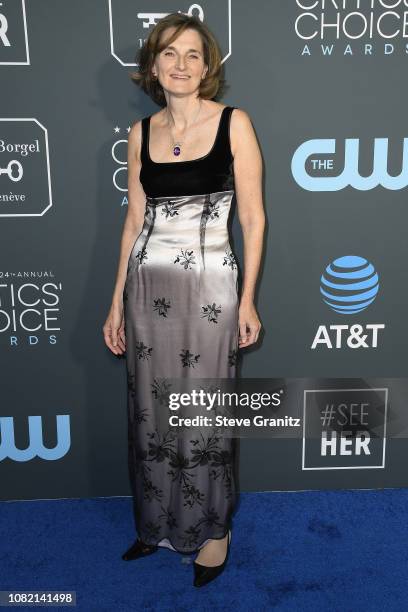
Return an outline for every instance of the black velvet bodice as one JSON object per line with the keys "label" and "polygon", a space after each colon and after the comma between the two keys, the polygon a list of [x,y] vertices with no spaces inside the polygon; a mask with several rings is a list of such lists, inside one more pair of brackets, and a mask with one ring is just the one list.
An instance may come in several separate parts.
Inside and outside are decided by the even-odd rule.
{"label": "black velvet bodice", "polygon": [[142,119],[142,135],[140,180],[146,196],[155,198],[169,196],[198,195],[234,189],[233,158],[230,145],[230,117],[234,107],[225,105],[220,118],[217,134],[211,150],[205,156],[192,160],[169,162],[152,162],[149,153],[149,141],[150,115]]}

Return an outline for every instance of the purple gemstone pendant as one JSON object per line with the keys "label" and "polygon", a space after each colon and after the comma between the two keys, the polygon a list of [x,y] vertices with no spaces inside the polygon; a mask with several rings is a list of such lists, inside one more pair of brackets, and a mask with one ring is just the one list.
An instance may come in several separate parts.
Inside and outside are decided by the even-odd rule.
{"label": "purple gemstone pendant", "polygon": [[177,145],[175,146],[174,146],[173,150],[173,154],[176,156],[180,155],[181,150],[179,146]]}

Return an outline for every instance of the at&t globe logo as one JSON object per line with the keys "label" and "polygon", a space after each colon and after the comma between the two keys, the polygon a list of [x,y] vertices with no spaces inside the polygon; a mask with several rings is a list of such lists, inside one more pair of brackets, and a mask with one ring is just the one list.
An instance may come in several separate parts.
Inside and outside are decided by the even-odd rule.
{"label": "at&t globe logo", "polygon": [[[320,291],[323,301],[334,312],[347,317],[353,316],[365,310],[375,299],[379,290],[379,277],[374,265],[363,257],[352,255],[346,255],[335,259],[326,267],[320,279]],[[312,342],[311,348],[315,349],[318,345],[327,348],[376,348],[378,344],[378,331],[386,326],[380,323],[368,323],[364,324],[354,323],[345,323],[339,324],[335,323],[328,325],[320,325]]]}
{"label": "at&t globe logo", "polygon": [[362,257],[351,255],[347,255],[336,259],[328,265],[321,277],[320,291],[323,297],[323,301],[331,307],[335,312],[343,314],[353,314],[363,310],[374,301],[379,289],[379,282],[378,275],[372,264]]}

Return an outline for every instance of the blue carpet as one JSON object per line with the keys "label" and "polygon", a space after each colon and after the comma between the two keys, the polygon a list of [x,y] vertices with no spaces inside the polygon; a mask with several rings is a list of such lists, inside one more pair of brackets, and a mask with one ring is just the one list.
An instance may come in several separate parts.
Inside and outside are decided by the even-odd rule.
{"label": "blue carpet", "polygon": [[[0,590],[75,590],[77,594],[76,610],[91,612],[114,612],[135,610],[188,612],[222,610],[344,612],[353,611],[408,611],[408,489],[360,490],[244,493],[234,520],[229,564],[223,574],[211,584],[199,589],[192,587],[192,556],[185,557],[170,550],[161,550],[152,556],[130,562],[122,562],[121,555],[134,540],[131,499],[127,497],[86,499],[0,502],[1,543],[0,548]],[[34,610],[25,606],[17,610]],[[69,610],[67,606],[52,609]]]}

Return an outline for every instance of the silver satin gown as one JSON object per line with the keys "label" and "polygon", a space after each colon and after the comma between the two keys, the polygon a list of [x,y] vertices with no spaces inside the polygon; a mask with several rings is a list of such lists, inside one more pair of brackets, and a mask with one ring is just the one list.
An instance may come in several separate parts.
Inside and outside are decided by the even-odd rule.
{"label": "silver satin gown", "polygon": [[131,251],[124,290],[124,307],[128,393],[128,430],[129,472],[136,530],[142,541],[185,553],[196,551],[209,540],[223,538],[229,529],[238,497],[236,477],[237,440],[206,433],[180,438],[158,427],[157,412],[169,409],[163,405],[161,392],[169,378],[198,377],[235,378],[238,355],[238,300],[237,263],[230,244],[227,223],[234,191],[233,161],[229,136],[230,116],[234,107],[225,106],[221,113],[215,141],[209,154],[195,160],[158,163],[151,160],[148,147],[150,116],[142,119],[141,180],[146,196],[146,207],[143,227]]}

